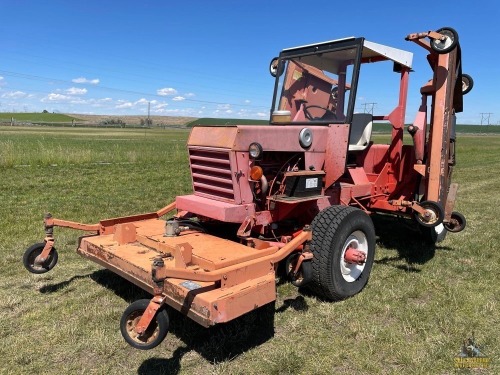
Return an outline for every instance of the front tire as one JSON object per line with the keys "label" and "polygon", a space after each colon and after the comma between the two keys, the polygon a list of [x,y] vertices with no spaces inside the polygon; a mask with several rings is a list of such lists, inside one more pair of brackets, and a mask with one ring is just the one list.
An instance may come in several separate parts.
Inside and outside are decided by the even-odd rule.
{"label": "front tire", "polygon": [[[314,219],[312,223],[313,237],[311,244],[311,249],[314,255],[312,262],[313,278],[310,288],[316,293],[330,300],[340,300],[348,298],[360,292],[366,286],[373,265],[375,249],[375,231],[371,218],[364,212],[357,208],[345,206],[331,206],[320,212]],[[345,258],[346,250],[350,247],[364,253],[366,258],[364,264],[348,263]]]}

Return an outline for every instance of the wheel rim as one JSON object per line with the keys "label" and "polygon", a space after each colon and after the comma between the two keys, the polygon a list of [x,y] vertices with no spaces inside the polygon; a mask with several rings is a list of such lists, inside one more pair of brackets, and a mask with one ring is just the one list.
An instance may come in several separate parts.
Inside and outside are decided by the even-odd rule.
{"label": "wheel rim", "polygon": [[418,216],[421,222],[426,224],[430,226],[438,221],[438,216],[436,212],[430,208],[424,207],[426,211],[429,215],[430,216],[426,217],[423,215],[419,213]]}
{"label": "wheel rim", "polygon": [[357,280],[360,276],[365,268],[366,262],[360,265],[360,264],[349,263],[345,261],[345,253],[349,248],[353,248],[365,254],[366,258],[368,257],[368,243],[367,238],[364,232],[358,230],[354,232],[348,237],[344,243],[342,250],[340,261],[340,268],[342,276],[346,282],[353,282]]}
{"label": "wheel rim", "polygon": [[462,77],[462,92],[463,92],[467,91],[470,85],[470,83],[468,79],[464,77]]}
{"label": "wheel rim", "polygon": [[38,249],[32,252],[29,256],[28,260],[29,260],[28,264],[32,269],[37,271],[46,270],[48,265],[50,264],[52,257],[50,254],[49,256],[43,264],[36,264],[36,260],[40,255],[42,253],[43,247],[42,249]]}
{"label": "wheel rim", "polygon": [[446,230],[444,224],[442,223],[438,225],[433,228],[434,230],[438,236]]}
{"label": "wheel rim", "polygon": [[126,326],[126,332],[130,339],[136,343],[140,345],[146,345],[156,340],[159,334],[159,327],[156,321],[157,320],[153,320],[144,334],[139,336],[135,330],[135,329],[141,318],[143,314],[143,311],[134,311],[127,317]]}
{"label": "wheel rim", "polygon": [[439,32],[444,35],[446,39],[442,40],[436,39],[432,42],[436,48],[440,50],[444,50],[448,48],[452,45],[454,40],[454,36],[452,32],[448,30],[443,30]]}

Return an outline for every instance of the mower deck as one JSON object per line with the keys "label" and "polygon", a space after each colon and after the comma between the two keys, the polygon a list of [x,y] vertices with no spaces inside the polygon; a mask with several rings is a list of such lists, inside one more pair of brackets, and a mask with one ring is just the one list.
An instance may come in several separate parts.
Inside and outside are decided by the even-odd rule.
{"label": "mower deck", "polygon": [[[113,271],[152,294],[155,285],[152,276],[152,261],[160,256],[163,260],[167,274],[182,271],[193,274],[191,278],[167,277],[164,281],[163,291],[168,304],[204,326],[208,326],[231,320],[258,307],[275,300],[275,276],[273,264],[268,261],[259,262],[259,258],[277,253],[278,247],[262,246],[251,247],[196,231],[185,231],[178,236],[165,237],[165,220],[152,219],[117,225],[113,234],[82,237],[77,252],[81,255],[92,260]],[[214,275],[220,274],[220,281],[203,281],[202,279],[218,278]]]}

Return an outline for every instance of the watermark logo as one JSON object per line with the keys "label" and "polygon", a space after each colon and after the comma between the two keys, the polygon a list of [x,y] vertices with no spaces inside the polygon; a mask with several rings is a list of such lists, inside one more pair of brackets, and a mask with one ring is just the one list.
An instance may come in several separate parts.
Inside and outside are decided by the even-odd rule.
{"label": "watermark logo", "polygon": [[491,360],[488,356],[483,353],[481,348],[476,342],[474,336],[474,332],[472,332],[472,336],[463,341],[463,343],[459,353],[454,359],[455,368],[480,368],[482,369],[489,368]]}

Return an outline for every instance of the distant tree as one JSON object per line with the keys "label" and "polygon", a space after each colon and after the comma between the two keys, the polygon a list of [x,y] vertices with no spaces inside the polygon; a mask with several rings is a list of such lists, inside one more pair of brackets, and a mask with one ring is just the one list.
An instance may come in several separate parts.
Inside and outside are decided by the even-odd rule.
{"label": "distant tree", "polygon": [[49,113],[45,108],[42,113]]}

